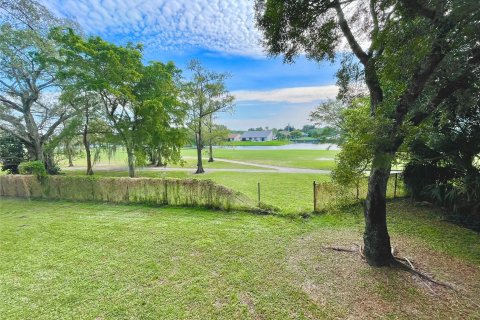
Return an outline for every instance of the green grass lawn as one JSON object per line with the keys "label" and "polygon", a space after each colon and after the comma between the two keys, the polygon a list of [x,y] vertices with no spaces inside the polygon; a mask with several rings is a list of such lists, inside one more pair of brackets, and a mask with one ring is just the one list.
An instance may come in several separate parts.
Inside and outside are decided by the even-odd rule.
{"label": "green grass lawn", "polygon": [[357,254],[341,253],[321,248],[327,245],[350,245],[361,242],[363,223],[361,208],[345,214],[317,216],[306,220],[195,209],[147,207],[143,206],[0,199],[0,314],[3,319],[281,319],[383,318],[387,319],[480,318],[480,235],[444,222],[428,208],[416,207],[403,200],[388,205],[392,242],[401,255],[408,256],[418,269],[430,271],[441,280],[453,283],[458,290],[454,291],[432,286],[429,290],[423,282],[402,271],[368,267]]}
{"label": "green grass lawn", "polygon": [[[338,151],[330,150],[246,150],[224,149],[215,149],[214,154],[216,157],[225,159],[243,161],[254,163],[297,168],[316,169],[333,169],[335,165],[334,159]],[[184,149],[181,155],[188,156],[195,156],[195,150],[189,149]]]}
{"label": "green grass lawn", "polygon": [[[119,150],[110,157],[105,153],[101,153],[100,158],[94,165],[95,166],[97,165],[128,166],[126,152],[122,150]],[[255,166],[254,164],[250,165],[246,165],[231,163],[224,162],[220,161],[208,162],[208,158],[204,158],[203,165],[205,169],[256,169],[269,170],[264,168]],[[196,160],[196,153],[188,151],[185,151],[187,157],[183,159],[183,163],[172,164],[168,164],[168,167],[181,168],[179,167],[190,168],[196,168],[197,165]],[[80,156],[74,160],[74,166],[86,166],[86,160],[84,156]],[[68,165],[67,160],[63,159],[60,161],[60,165],[64,167]],[[204,153],[204,157],[208,157],[207,153]]]}
{"label": "green grass lawn", "polygon": [[[276,173],[255,173],[233,172],[209,172],[200,175],[196,175],[191,172],[177,171],[170,171],[156,172],[137,170],[138,177],[146,177],[161,178],[165,177],[180,178],[211,179],[217,183],[241,192],[248,196],[252,199],[257,200],[258,196],[258,184],[260,181],[261,193],[261,201],[266,204],[278,207],[282,213],[291,214],[297,214],[303,212],[309,212],[313,211],[313,181],[321,182],[330,180],[330,175],[312,174]],[[119,176],[124,177],[128,176],[128,171],[95,171],[95,176]],[[85,172],[73,171],[64,171],[68,175],[81,175]]]}
{"label": "green grass lawn", "polygon": [[[221,161],[208,162],[208,157],[204,156],[202,164],[203,164],[204,169],[208,170],[209,169],[242,169],[265,170],[270,170],[267,168],[255,166],[255,164],[250,165],[246,165]],[[184,158],[182,163],[174,164],[169,164],[168,167],[171,168],[186,168],[197,169],[197,160],[193,156],[189,156]]]}
{"label": "green grass lawn", "polygon": [[[316,169],[325,169],[330,170],[334,168],[335,164],[334,159],[338,151],[330,150],[247,150],[225,149],[214,149],[214,157],[232,160],[243,161],[255,164],[262,164],[297,168]],[[127,166],[126,153],[122,150],[118,150],[110,159],[106,153],[102,153],[98,164],[123,166]],[[204,161],[204,168],[227,168],[254,169],[257,167],[222,162],[218,161],[211,163]],[[196,149],[182,149],[182,156],[187,157],[185,166],[191,168],[197,167],[194,157],[196,157]],[[85,166],[85,160],[82,156],[74,161],[75,165],[81,166]],[[64,160],[60,164],[65,167],[68,163]],[[207,150],[204,150],[204,157],[208,156]],[[168,166],[179,167],[179,165],[171,165]]]}

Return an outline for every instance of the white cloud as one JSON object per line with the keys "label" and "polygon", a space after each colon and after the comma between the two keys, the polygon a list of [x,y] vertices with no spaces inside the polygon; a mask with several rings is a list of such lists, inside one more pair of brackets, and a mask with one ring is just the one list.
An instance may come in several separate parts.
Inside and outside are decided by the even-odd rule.
{"label": "white cloud", "polygon": [[184,49],[189,47],[200,48],[232,54],[237,54],[251,56],[259,56],[263,55],[261,47],[259,43],[260,35],[254,24],[254,0],[103,0],[43,0],[44,4],[57,14],[75,19],[87,32],[124,41],[141,42],[145,44],[147,49],[151,51]]}
{"label": "white cloud", "polygon": [[232,94],[235,95],[237,101],[249,101],[272,102],[304,103],[317,101],[327,99],[334,99],[338,92],[338,87],[334,85],[328,85],[324,86],[300,87],[273,89],[275,90],[257,91],[246,91],[248,90],[233,91]]}

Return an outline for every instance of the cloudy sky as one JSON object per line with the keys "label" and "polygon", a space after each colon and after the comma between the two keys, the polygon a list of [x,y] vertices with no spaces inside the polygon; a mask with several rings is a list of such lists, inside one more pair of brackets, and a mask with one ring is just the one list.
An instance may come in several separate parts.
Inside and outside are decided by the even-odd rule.
{"label": "cloudy sky", "polygon": [[197,58],[208,68],[217,71],[231,73],[232,77],[228,81],[228,87],[236,97],[236,106],[234,114],[220,114],[218,121],[232,129],[243,130],[257,126],[283,127],[289,124],[300,127],[308,123],[308,114],[322,99],[335,97],[337,91],[334,76],[337,66],[327,62],[319,64],[300,57],[294,64],[283,64],[281,57],[273,58],[267,57],[261,45],[261,36],[254,24],[253,0],[39,0],[56,14],[76,20],[88,34],[97,35],[115,43],[140,42],[144,44],[146,60],[174,61],[182,70],[191,58]]}

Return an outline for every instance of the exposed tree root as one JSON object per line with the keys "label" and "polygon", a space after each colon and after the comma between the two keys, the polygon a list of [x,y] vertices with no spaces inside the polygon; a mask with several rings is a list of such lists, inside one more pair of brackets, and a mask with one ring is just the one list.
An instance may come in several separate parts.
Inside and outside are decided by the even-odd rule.
{"label": "exposed tree root", "polygon": [[[451,284],[444,282],[436,280],[432,277],[426,274],[415,269],[415,268],[411,261],[406,257],[400,257],[395,255],[395,248],[392,248],[392,254],[393,260],[391,264],[392,267],[397,267],[412,274],[417,276],[422,279],[426,281],[425,284],[430,291],[435,294],[435,293],[428,283],[432,283],[436,285],[441,286],[452,290],[456,290]],[[355,244],[358,249],[347,248],[343,247],[333,246],[323,247],[326,249],[343,252],[357,253],[363,258],[365,258],[363,251],[363,246]]]}

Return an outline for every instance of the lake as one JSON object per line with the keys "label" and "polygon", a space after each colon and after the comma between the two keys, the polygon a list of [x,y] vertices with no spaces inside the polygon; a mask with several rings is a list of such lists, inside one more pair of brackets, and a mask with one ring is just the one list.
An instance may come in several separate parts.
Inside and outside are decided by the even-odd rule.
{"label": "lake", "polygon": [[291,144],[277,146],[215,146],[215,148],[229,149],[242,150],[338,150],[342,149],[337,145],[335,144],[324,144],[302,143],[295,143]]}

